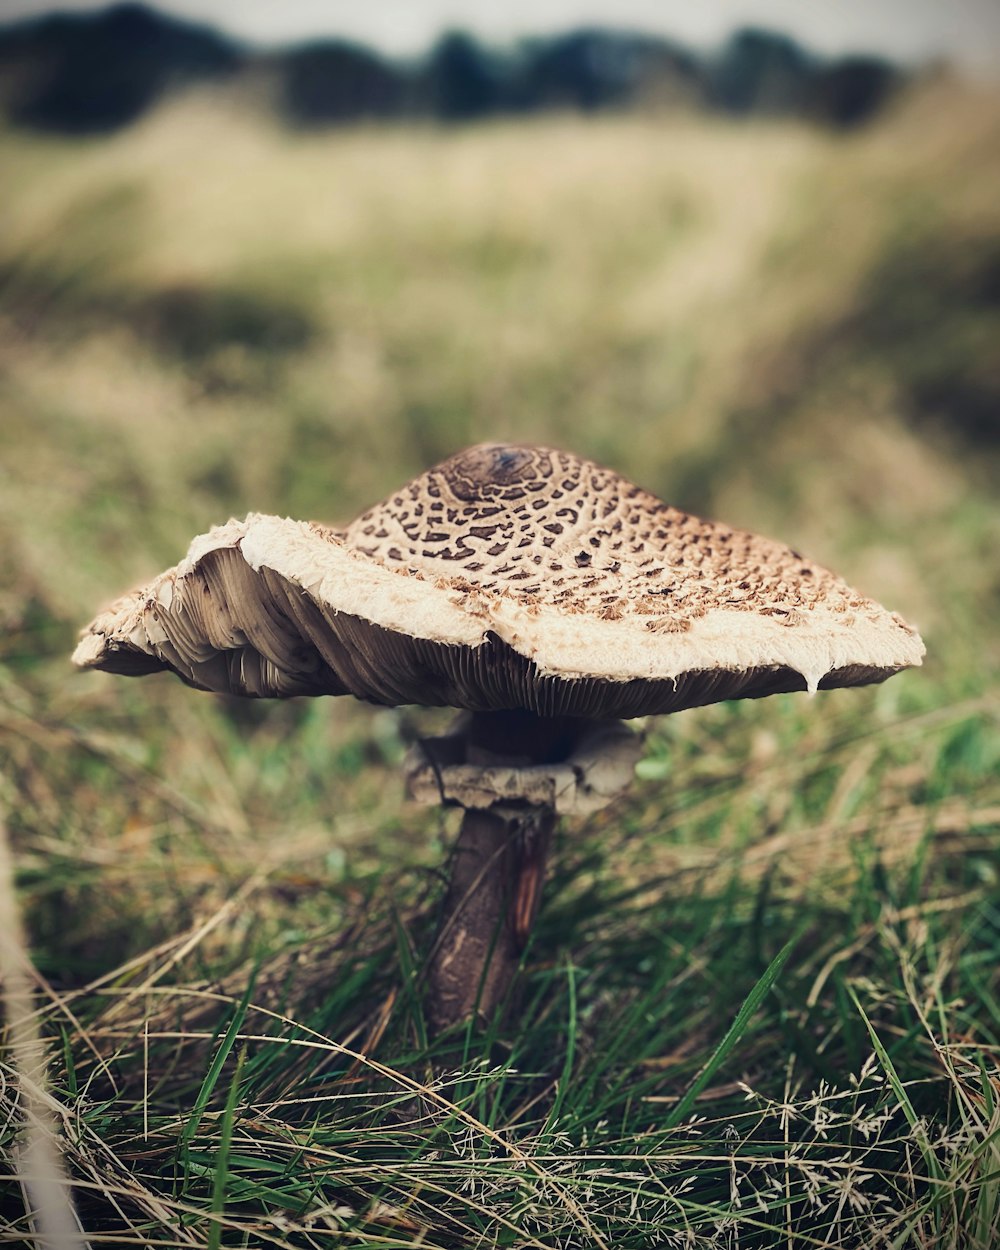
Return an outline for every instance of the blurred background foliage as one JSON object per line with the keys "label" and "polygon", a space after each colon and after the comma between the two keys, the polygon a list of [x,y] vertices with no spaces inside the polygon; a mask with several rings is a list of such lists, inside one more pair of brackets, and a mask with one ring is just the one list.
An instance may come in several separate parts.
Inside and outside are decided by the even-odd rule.
{"label": "blurred background foliage", "polygon": [[0,67],[4,80],[2,100],[10,117],[19,125],[60,133],[106,133],[132,123],[171,89],[195,83],[227,81],[233,89],[251,90],[292,125],[310,127],[378,119],[435,119],[449,122],[554,109],[592,111],[682,104],[732,114],[804,115],[837,127],[851,127],[872,117],[907,75],[882,56],[856,55],[828,58],[813,54],[786,35],[757,27],[737,31],[717,53],[699,53],[663,36],[592,26],[546,37],[526,38],[505,49],[487,45],[461,29],[443,33],[424,58],[391,59],[357,43],[339,39],[312,40],[280,49],[255,50],[208,27],[189,23],[138,4],[121,4],[99,12],[49,15],[0,29]]}
{"label": "blurred background foliage", "polygon": [[[905,74],[877,59],[822,61],[780,35],[744,31],[711,58],[647,36],[585,30],[496,52],[454,33],[410,66],[338,41],[254,55],[216,35],[130,6],[97,18],[53,17],[0,32],[0,168],[0,784],[39,966],[57,987],[82,986],[132,956],[141,961],[247,893],[166,977],[221,985],[238,1000],[249,963],[264,961],[261,983],[292,1012],[341,968],[348,988],[308,1019],[338,1038],[364,1025],[400,1064],[420,1040],[409,976],[450,825],[403,804],[397,766],[407,742],[442,719],[330,700],[259,706],[197,696],[169,678],[133,682],[69,670],[74,634],[112,596],[180,559],[192,535],[250,509],[341,523],[429,464],[476,440],[558,444],[611,465],[673,503],[791,542],[916,623],[928,642],[927,666],[878,688],[704,709],[650,725],[649,754],[632,797],[562,842],[540,944],[581,959],[577,1052],[552,1021],[554,963],[538,960],[527,978],[538,1016],[518,1039],[526,1066],[589,1064],[626,1003],[644,1092],[673,1091],[699,1067],[778,945],[806,927],[812,937],[760,1040],[741,1061],[775,1097],[775,1046],[825,1080],[861,1062],[867,1035],[850,1011],[847,979],[863,978],[907,1078],[927,1076],[939,1059],[908,1015],[893,952],[908,907],[925,927],[928,984],[949,950],[945,984],[965,1035],[996,1044],[1000,801],[997,693],[1000,599],[1000,93],[943,71]],[[632,1070],[618,1043],[612,1084],[630,1109]],[[649,997],[649,970],[670,957],[670,994]],[[117,1054],[117,1078],[129,1089],[137,1070]],[[169,1106],[185,1103],[169,1059]]]}

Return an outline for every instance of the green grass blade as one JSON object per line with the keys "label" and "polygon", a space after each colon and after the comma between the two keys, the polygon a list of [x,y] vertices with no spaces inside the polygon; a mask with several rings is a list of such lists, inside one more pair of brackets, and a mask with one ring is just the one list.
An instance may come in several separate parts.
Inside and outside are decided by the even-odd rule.
{"label": "green grass blade", "polygon": [[199,1126],[203,1114],[211,1098],[226,1060],[231,1052],[246,1016],[250,1000],[255,984],[255,976],[251,976],[245,991],[233,1014],[225,1034],[214,1057],[197,1096],[190,1116],[180,1137],[179,1148],[181,1152],[190,1143]]}
{"label": "green grass blade", "polygon": [[919,1147],[930,1176],[939,1181],[945,1178],[936,1155],[930,1145],[921,1118],[916,1111],[892,1060],[859,1000],[853,986],[848,985],[848,992],[867,1030],[876,1054]]}
{"label": "green grass blade", "polygon": [[210,1228],[206,1250],[220,1250],[223,1226],[222,1217],[224,1211],[229,1173],[229,1158],[235,1109],[243,1066],[246,1056],[245,1045],[239,1053],[236,1068],[229,1089],[220,1129],[220,1136],[212,1187],[211,1213],[215,1218]]}
{"label": "green grass blade", "polygon": [[750,992],[730,1027],[713,1053],[697,1074],[688,1089],[666,1119],[665,1128],[674,1128],[688,1115],[698,1096],[707,1085],[746,1031],[753,1016],[781,973],[797,939],[793,936],[778,953]]}
{"label": "green grass blade", "polygon": [[557,1125],[571,1079],[575,1060],[578,1028],[577,1013],[577,998],[575,970],[572,960],[567,960],[566,968],[568,999],[568,1011],[565,1055],[560,1076],[557,1083],[554,1099],[543,1131],[543,1135]]}

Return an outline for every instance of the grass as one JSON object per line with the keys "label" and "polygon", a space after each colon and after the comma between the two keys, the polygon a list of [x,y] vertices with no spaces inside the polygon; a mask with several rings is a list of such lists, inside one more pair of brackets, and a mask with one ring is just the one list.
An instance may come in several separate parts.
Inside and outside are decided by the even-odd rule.
{"label": "grass", "polygon": [[[559,119],[458,130],[365,130],[293,138],[220,102],[189,96],[114,140],[77,144],[0,135],[6,185],[0,245],[0,788],[35,969],[36,1015],[49,1044],[51,1104],[89,1244],[220,1247],[992,1247],[1000,1238],[1000,790],[996,336],[1000,105],[994,96],[942,81],[913,96],[871,130],[845,140],[786,123],[740,126],[694,118]],[[420,990],[452,820],[404,803],[398,766],[409,741],[444,724],[445,714],[367,709],[343,699],[254,706],[195,695],[175,682],[71,675],[66,661],[77,627],[120,589],[177,560],[193,533],[250,508],[340,521],[457,446],[486,437],[550,441],[609,462],[674,502],[789,540],[918,623],[929,645],[927,666],[878,688],[721,705],[651,722],[637,784],[613,809],[562,830],[516,1013],[481,1031],[428,1043]],[[17,1180],[18,1081],[2,1059],[0,1243],[37,1244],[38,1230]]]}

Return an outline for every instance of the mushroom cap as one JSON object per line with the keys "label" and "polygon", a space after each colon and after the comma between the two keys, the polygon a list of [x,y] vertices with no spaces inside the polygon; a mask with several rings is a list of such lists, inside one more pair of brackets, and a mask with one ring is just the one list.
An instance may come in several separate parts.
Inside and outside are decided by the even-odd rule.
{"label": "mushroom cap", "polygon": [[779,543],[684,513],[610,471],[569,453],[542,448],[485,444],[460,452],[412,481],[343,530],[255,513],[196,537],[184,561],[115,603],[87,628],[73,658],[78,666],[134,675],[169,669],[201,689],[259,697],[348,693],[380,704],[446,705],[478,711],[520,708],[540,714],[628,718],[743,697],[873,683],[921,662],[924,646],[913,628],[824,569]]}

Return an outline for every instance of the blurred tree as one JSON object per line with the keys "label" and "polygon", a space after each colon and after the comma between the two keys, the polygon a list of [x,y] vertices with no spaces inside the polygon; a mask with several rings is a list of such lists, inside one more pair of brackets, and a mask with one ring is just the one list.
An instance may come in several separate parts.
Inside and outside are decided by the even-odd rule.
{"label": "blurred tree", "polygon": [[634,71],[634,52],[621,41],[610,38],[603,31],[580,31],[534,43],[525,76],[526,94],[532,107],[569,107],[587,111],[622,102],[627,93]]}
{"label": "blurred tree", "polygon": [[549,39],[527,42],[520,72],[520,97],[524,106],[531,108],[566,107],[586,111],[627,105],[638,100],[692,95],[699,78],[698,63],[694,55],[662,38],[597,28],[579,30]]}
{"label": "blurred tree", "polygon": [[499,110],[504,104],[503,77],[498,62],[469,35],[463,32],[455,31],[443,35],[430,54],[422,76],[423,95],[430,112],[445,121],[462,121],[471,120]]}
{"label": "blurred tree", "polygon": [[0,64],[13,80],[8,107],[13,122],[37,129],[83,134],[114,130],[133,121],[173,82],[230,73],[242,61],[236,46],[212,30],[168,18],[140,5],[124,4],[93,15],[56,15],[20,24],[0,33]]}
{"label": "blurred tree", "polygon": [[791,38],[766,30],[748,28],[735,33],[725,46],[709,77],[709,99],[715,105],[731,113],[786,113],[800,110],[806,99],[808,84],[815,65],[807,53]]}
{"label": "blurred tree", "polygon": [[901,74],[889,62],[881,58],[868,56],[849,56],[817,69],[810,85],[807,111],[819,119],[839,127],[848,128],[863,124],[882,108],[901,81]]}
{"label": "blurred tree", "polygon": [[361,118],[381,118],[396,115],[402,110],[409,89],[405,74],[367,49],[340,40],[312,44],[291,50],[282,59],[282,107],[286,116],[298,125],[316,125],[345,122]]}

